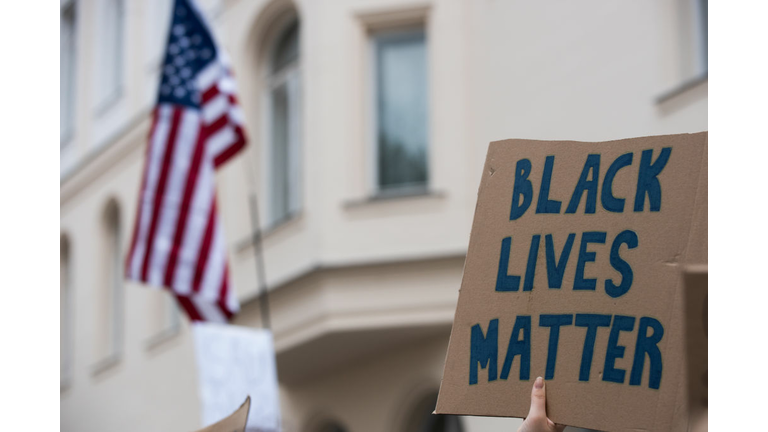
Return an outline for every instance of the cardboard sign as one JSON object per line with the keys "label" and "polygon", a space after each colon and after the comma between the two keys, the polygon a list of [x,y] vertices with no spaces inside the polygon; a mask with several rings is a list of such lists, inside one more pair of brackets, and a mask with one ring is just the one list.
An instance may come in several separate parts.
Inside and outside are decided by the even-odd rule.
{"label": "cardboard sign", "polygon": [[270,331],[213,323],[198,322],[193,324],[193,332],[198,373],[202,420],[202,424],[210,424],[228,415],[249,394],[255,402],[250,405],[248,419],[248,429],[262,431],[278,431],[280,426],[279,398],[272,336]]}
{"label": "cardboard sign", "polygon": [[685,298],[685,312],[686,320],[685,324],[689,411],[691,418],[695,420],[707,411],[708,403],[708,277],[707,266],[690,266],[684,270]]}
{"label": "cardboard sign", "polygon": [[250,406],[250,397],[247,397],[244,403],[233,413],[227,417],[209,426],[199,430],[196,432],[245,432]]}
{"label": "cardboard sign", "polygon": [[707,132],[692,134],[649,137],[599,143],[509,140],[490,143],[479,192],[467,257],[436,410],[440,414],[525,417],[528,413],[533,382],[538,375],[547,382],[547,415],[557,423],[608,431],[686,430],[687,424],[681,264],[707,262]]}

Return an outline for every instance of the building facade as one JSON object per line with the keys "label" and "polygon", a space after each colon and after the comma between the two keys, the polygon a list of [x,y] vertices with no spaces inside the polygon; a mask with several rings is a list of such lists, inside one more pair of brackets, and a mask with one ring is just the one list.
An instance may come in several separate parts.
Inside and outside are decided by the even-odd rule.
{"label": "building facade", "polygon": [[[593,141],[707,130],[706,1],[685,0],[629,2],[591,1],[561,3],[485,0],[207,0],[199,2],[232,61],[249,138],[248,149],[217,173],[218,205],[226,234],[232,279],[243,307],[234,324],[259,328],[262,321],[250,199],[257,196],[285,432],[502,431],[517,430],[519,419],[431,417],[440,381],[487,144],[505,138],[558,139]],[[171,9],[170,0],[61,0],[61,286],[61,430],[180,431],[201,427],[190,325],[166,293],[123,281],[121,266],[135,215],[144,151]]]}

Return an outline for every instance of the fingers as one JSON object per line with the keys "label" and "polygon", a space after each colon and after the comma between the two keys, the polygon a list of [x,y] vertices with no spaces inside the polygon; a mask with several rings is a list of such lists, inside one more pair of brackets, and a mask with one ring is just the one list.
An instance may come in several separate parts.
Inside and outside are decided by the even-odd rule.
{"label": "fingers", "polygon": [[537,377],[534,383],[531,395],[531,403],[528,417],[539,418],[546,418],[546,407],[545,409],[546,395],[543,377]]}
{"label": "fingers", "polygon": [[566,426],[567,425],[563,425],[555,424],[555,431],[558,432],[563,432]]}

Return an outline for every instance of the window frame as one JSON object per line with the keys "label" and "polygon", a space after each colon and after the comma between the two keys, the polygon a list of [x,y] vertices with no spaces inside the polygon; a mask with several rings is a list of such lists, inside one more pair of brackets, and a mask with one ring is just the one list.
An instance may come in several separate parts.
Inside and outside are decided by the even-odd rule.
{"label": "window frame", "polygon": [[60,307],[63,307],[63,317],[59,317],[62,324],[60,343],[63,352],[60,359],[60,390],[64,390],[71,385],[73,376],[73,353],[73,315],[72,311],[73,287],[73,258],[72,243],[70,239],[66,234],[61,234],[60,239],[62,245],[60,253],[61,263],[60,272],[64,272],[60,280]]}
{"label": "window frame", "polygon": [[[68,2],[61,7],[60,14],[60,26],[65,20],[65,15],[70,15],[71,19],[71,31],[68,48],[70,49],[69,54],[67,69],[71,71],[71,75],[68,81],[68,106],[71,106],[71,113],[65,128],[60,127],[60,152],[68,148],[74,136],[77,120],[77,69],[78,51],[77,47],[78,31],[78,16],[77,1],[73,1]],[[60,90],[60,98],[62,98]]]}
{"label": "window frame", "polygon": [[125,313],[125,289],[123,277],[122,240],[123,229],[122,224],[122,217],[119,204],[113,200],[106,205],[103,215],[103,222],[104,244],[108,247],[105,251],[111,263],[107,266],[109,273],[104,275],[102,280],[109,286],[103,286],[99,288],[109,290],[108,297],[109,304],[105,305],[98,302],[95,307],[106,306],[109,310],[108,319],[103,323],[96,323],[110,326],[105,349],[103,353],[97,353],[95,363],[92,368],[92,374],[97,375],[119,363],[123,356],[125,347],[124,319]]}
{"label": "window frame", "polygon": [[[99,5],[98,13],[101,19],[97,27],[100,37],[96,39],[97,46],[95,63],[97,70],[95,83],[96,106],[95,111],[98,116],[110,110],[123,97],[126,76],[125,69],[127,17],[125,0],[102,0]],[[110,47],[106,46],[108,39],[107,34],[111,31],[115,31],[116,45],[119,48],[114,56],[107,54]],[[110,29],[108,15],[109,2],[114,2],[117,9],[116,14],[117,20]],[[110,77],[106,75],[111,68],[116,76]],[[107,63],[112,61],[116,62],[112,67]],[[114,84],[108,81],[114,79]]]}
{"label": "window frame", "polygon": [[[270,229],[294,219],[303,209],[303,178],[302,174],[303,160],[303,135],[302,120],[303,94],[301,73],[302,39],[301,21],[298,16],[293,15],[281,23],[267,46],[265,57],[262,90],[262,142],[264,142],[263,175],[266,192],[267,227]],[[275,145],[273,138],[273,92],[281,86],[286,86],[288,102],[288,183],[287,188],[288,192],[287,203],[288,211],[284,214],[278,214],[274,204],[275,185],[273,181],[275,177],[275,168],[272,163]],[[293,25],[298,25],[298,53],[297,58],[276,71],[273,71],[273,63],[277,47],[282,38]]]}
{"label": "window frame", "polygon": [[695,22],[694,29],[695,35],[694,37],[697,48],[697,67],[699,76],[708,74],[708,0],[692,0],[694,3],[693,7],[695,10]]}
{"label": "window frame", "polygon": [[173,338],[180,333],[181,327],[181,314],[179,306],[174,297],[173,293],[163,290],[160,294],[164,295],[163,301],[167,301],[167,309],[164,314],[165,322],[163,327],[157,331],[152,333],[145,341],[145,349],[150,350],[161,345],[165,342]]}
{"label": "window frame", "polygon": [[[402,25],[371,29],[367,33],[367,62],[368,76],[366,94],[368,118],[366,124],[368,125],[366,133],[367,137],[368,157],[368,195],[375,198],[384,198],[428,194],[431,186],[431,172],[432,164],[430,163],[432,146],[431,141],[431,119],[430,100],[431,94],[430,77],[430,51],[427,22],[421,21]],[[405,39],[418,34],[423,36],[425,52],[425,62],[427,110],[426,119],[426,178],[423,184],[406,184],[382,188],[379,181],[379,144],[378,140],[379,120],[378,63],[378,43],[381,38],[392,39]]]}

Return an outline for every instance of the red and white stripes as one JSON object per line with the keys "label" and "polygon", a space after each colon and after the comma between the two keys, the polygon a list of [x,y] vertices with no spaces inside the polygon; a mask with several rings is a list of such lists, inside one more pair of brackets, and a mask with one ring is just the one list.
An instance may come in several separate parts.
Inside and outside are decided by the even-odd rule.
{"label": "red and white stripes", "polygon": [[154,111],[149,139],[133,237],[125,265],[127,278],[157,287],[164,287],[173,291],[192,320],[228,321],[239,307],[229,276],[225,237],[217,215],[214,170],[243,148],[246,142],[242,127],[242,116],[236,102],[234,80],[224,62],[220,59],[213,62],[200,73],[196,80],[201,96],[200,108],[164,103],[158,104]]}

